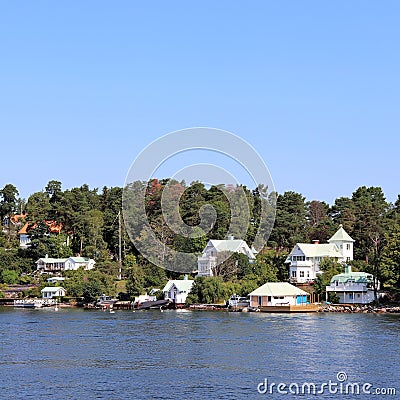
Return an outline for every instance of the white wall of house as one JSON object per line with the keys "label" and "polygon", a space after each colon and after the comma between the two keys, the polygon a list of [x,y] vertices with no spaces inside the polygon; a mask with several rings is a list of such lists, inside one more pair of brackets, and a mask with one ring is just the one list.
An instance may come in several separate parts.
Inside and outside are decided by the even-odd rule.
{"label": "white wall of house", "polygon": [[333,241],[330,243],[335,243],[338,248],[338,250],[342,253],[343,257],[344,258],[337,260],[342,263],[347,262],[353,260],[353,242],[341,241]]}
{"label": "white wall of house", "polygon": [[90,259],[88,261],[82,262],[76,261],[72,258],[68,258],[65,262],[65,270],[77,270],[81,267],[82,267],[86,270],[89,270],[93,268],[95,263],[94,264],[94,260]]}
{"label": "white wall of house", "polygon": [[291,295],[281,296],[252,296],[251,294],[250,298],[250,302],[251,306],[255,307],[260,306],[279,306],[296,305],[296,296]]}
{"label": "white wall of house", "polygon": [[186,303],[186,300],[189,293],[189,291],[181,291],[177,288],[175,284],[173,284],[169,289],[169,290],[164,292],[164,299],[173,301],[178,304],[182,304]]}
{"label": "white wall of house", "polygon": [[29,235],[25,234],[20,234],[20,247],[23,248],[27,248],[31,241]]}
{"label": "white wall of house", "polygon": [[50,291],[49,290],[43,291],[42,292],[42,298],[47,299],[49,299],[55,297],[62,297],[66,294],[64,289],[62,288],[54,288],[54,290]]}
{"label": "white wall of house", "polygon": [[316,276],[316,274],[312,266],[307,267],[303,267],[291,266],[290,269],[290,279],[299,283],[305,283],[311,280],[315,280]]}
{"label": "white wall of house", "polygon": [[339,298],[339,303],[344,304],[368,304],[374,301],[375,299],[374,293],[371,289],[366,292],[348,292],[350,291],[342,292],[335,292],[336,294]]}
{"label": "white wall of house", "polygon": [[[198,276],[214,276],[214,269],[217,265],[218,255],[219,251],[227,251],[225,250],[218,250],[213,244],[212,240],[209,240],[201,256],[198,257]],[[250,262],[253,262],[255,258],[255,255],[245,242],[240,240],[235,240],[236,243],[231,251],[238,253],[244,254],[248,257]],[[231,236],[229,240],[233,240],[235,239]],[[220,241],[214,241],[217,242],[222,242]]]}

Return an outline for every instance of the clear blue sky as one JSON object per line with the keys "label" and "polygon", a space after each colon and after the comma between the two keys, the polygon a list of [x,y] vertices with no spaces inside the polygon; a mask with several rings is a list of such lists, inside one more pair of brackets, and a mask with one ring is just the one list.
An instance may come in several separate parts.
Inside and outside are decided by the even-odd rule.
{"label": "clear blue sky", "polygon": [[336,197],[349,196],[360,185],[381,186],[391,202],[399,195],[400,101],[400,1],[254,1],[250,2],[216,1],[65,1],[61,2],[41,1],[10,2],[2,0],[0,4],[0,127],[1,136],[0,185],[13,182],[24,197],[43,188],[50,179],[58,179],[67,188],[87,183],[92,187],[122,186],[128,168],[141,149],[151,141],[171,131],[193,126],[210,126],[232,131],[257,148],[270,170],[278,191],[295,190],[312,199],[325,200],[331,204]]}

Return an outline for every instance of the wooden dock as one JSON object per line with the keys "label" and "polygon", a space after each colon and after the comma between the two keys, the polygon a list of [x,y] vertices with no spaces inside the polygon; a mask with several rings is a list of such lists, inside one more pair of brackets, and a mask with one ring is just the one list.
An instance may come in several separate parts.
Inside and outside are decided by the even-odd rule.
{"label": "wooden dock", "polygon": [[301,313],[316,312],[319,310],[319,306],[316,304],[306,304],[302,305],[293,305],[271,306],[259,306],[260,312],[281,313]]}

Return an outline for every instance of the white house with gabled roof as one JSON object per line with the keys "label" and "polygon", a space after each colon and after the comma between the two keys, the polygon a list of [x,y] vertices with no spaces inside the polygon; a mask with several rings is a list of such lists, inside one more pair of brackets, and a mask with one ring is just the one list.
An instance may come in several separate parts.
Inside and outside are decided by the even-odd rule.
{"label": "white house with gabled roof", "polygon": [[228,236],[228,240],[209,240],[201,256],[198,257],[198,276],[214,276],[214,270],[217,265],[218,261],[218,255],[223,252],[234,253],[238,253],[245,254],[248,258],[251,263],[255,260],[256,256],[254,249],[250,249],[246,242],[244,240],[236,239],[232,236]]}
{"label": "white house with gabled roof", "polygon": [[343,228],[340,224],[338,231],[325,243],[321,244],[315,240],[313,244],[307,243],[298,243],[296,244],[285,262],[289,264],[290,278],[290,283],[309,283],[314,281],[318,275],[322,273],[318,267],[323,258],[331,258],[339,262],[344,263],[353,259],[353,245],[354,241]]}
{"label": "white house with gabled roof", "polygon": [[182,305],[186,303],[186,299],[192,288],[194,280],[184,279],[182,280],[169,280],[163,289],[164,297],[165,300],[170,300],[176,304],[174,305]]}
{"label": "white house with gabled roof", "polygon": [[45,287],[41,290],[42,298],[45,299],[50,299],[56,297],[64,297],[66,294],[65,289],[62,287]]}
{"label": "white house with gabled roof", "polygon": [[36,261],[37,269],[38,271],[49,272],[54,272],[72,270],[76,270],[82,267],[86,270],[94,269],[95,262],[93,259],[85,257],[79,257],[57,258],[51,258],[47,256]]}

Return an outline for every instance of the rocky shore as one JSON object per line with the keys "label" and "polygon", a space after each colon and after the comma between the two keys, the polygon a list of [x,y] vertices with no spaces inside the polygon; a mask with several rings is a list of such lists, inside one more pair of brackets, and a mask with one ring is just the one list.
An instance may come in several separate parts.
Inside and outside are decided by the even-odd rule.
{"label": "rocky shore", "polygon": [[400,306],[384,305],[345,305],[347,304],[337,305],[331,304],[329,305],[321,305],[318,312],[326,312],[349,313],[400,313]]}

